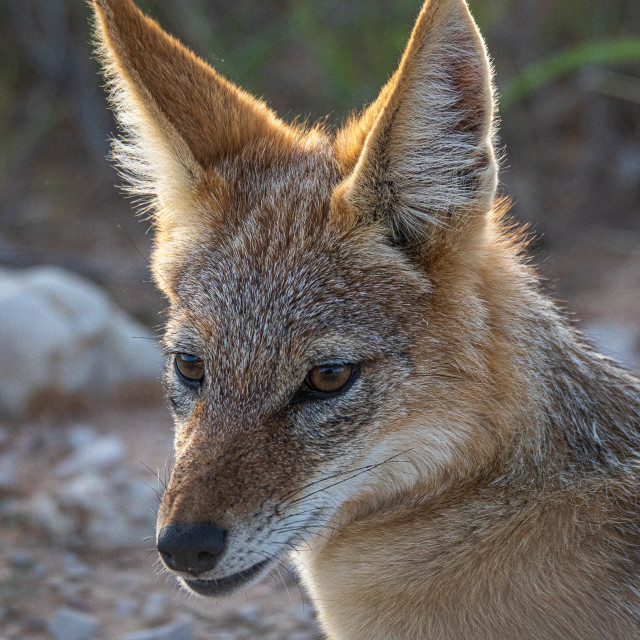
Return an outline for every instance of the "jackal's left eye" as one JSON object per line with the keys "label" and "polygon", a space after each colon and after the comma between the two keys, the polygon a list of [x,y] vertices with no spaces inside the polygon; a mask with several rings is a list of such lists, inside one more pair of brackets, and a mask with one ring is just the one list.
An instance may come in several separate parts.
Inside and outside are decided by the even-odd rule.
{"label": "jackal's left eye", "polygon": [[192,386],[200,384],[204,378],[205,368],[203,360],[199,357],[184,353],[176,353],[174,359],[175,368],[179,376],[183,381]]}

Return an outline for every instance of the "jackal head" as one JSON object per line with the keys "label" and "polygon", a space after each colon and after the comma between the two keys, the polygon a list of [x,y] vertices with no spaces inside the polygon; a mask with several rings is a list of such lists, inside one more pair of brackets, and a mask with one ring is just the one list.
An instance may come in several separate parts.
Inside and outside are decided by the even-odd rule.
{"label": "jackal head", "polygon": [[234,86],[140,12],[130,0],[95,0],[97,35],[114,108],[124,132],[114,154],[134,193],[144,199],[156,232],[152,263],[154,278],[171,303],[165,341],[168,360],[165,385],[175,418],[175,465],[158,514],[158,548],[164,564],[196,592],[207,595],[223,594],[264,574],[284,551],[320,538],[417,482],[431,487],[490,454],[499,436],[477,427],[484,368],[479,352],[488,332],[476,276],[492,234],[496,171],[492,140],[493,97],[489,65],[483,44],[463,0],[429,0],[423,7],[398,68],[373,104],[337,131],[285,124],[263,103]]}

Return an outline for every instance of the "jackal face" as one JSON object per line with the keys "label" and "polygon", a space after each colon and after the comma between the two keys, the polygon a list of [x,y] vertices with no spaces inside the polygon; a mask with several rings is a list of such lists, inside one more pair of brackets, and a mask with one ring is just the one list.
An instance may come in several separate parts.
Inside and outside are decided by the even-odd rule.
{"label": "jackal face", "polygon": [[489,436],[464,432],[466,401],[471,391],[464,374],[474,356],[468,341],[482,341],[483,324],[468,296],[475,257],[481,253],[495,190],[495,164],[491,142],[492,94],[488,63],[480,37],[462,0],[433,0],[424,6],[399,67],[376,101],[360,116],[335,133],[284,125],[266,106],[230,84],[140,13],[130,0],[95,0],[97,32],[116,112],[126,133],[114,151],[134,193],[145,197],[157,233],[152,262],[155,280],[171,302],[164,347],[168,353],[166,387],[175,418],[175,465],[158,514],[158,548],[165,565],[197,593],[216,596],[263,575],[284,551],[313,540],[332,519],[344,521],[352,510],[365,509],[359,499],[385,500],[379,487],[425,481],[447,471],[458,454],[467,460],[492,446]]}
{"label": "jackal face", "polygon": [[[264,220],[253,220],[246,231],[230,235],[227,243],[216,243],[180,276],[165,340],[170,359],[165,380],[176,420],[176,463],[159,513],[159,532],[174,524],[210,522],[225,532],[224,552],[206,579],[240,574],[266,561],[265,569],[281,550],[300,544],[326,522],[342,500],[341,485],[370,464],[367,454],[404,399],[406,382],[413,371],[411,326],[421,321],[420,309],[429,285],[419,278],[380,240],[365,241],[358,233],[346,234],[322,224],[293,234]],[[206,584],[186,582],[199,592],[220,592],[224,583]]]}

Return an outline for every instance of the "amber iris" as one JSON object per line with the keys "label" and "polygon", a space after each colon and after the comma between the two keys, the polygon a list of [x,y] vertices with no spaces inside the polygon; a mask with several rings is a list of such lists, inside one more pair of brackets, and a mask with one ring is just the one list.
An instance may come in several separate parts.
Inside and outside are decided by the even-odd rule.
{"label": "amber iris", "polygon": [[203,380],[205,369],[203,360],[199,357],[183,353],[177,353],[175,356],[175,366],[178,373],[182,379],[191,384],[195,384],[199,383]]}
{"label": "amber iris", "polygon": [[315,367],[311,369],[306,379],[306,383],[311,390],[323,393],[332,393],[339,392],[351,381],[354,370],[353,365],[329,364]]}

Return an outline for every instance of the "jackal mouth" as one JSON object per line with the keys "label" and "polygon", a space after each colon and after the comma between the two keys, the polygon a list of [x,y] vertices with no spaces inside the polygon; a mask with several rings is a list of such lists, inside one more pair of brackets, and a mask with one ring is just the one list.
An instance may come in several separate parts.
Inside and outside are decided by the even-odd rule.
{"label": "jackal mouth", "polygon": [[262,574],[263,570],[271,561],[267,559],[252,566],[247,569],[232,575],[223,578],[206,580],[204,579],[188,579],[182,578],[186,586],[198,594],[209,597],[221,596],[229,594],[247,583]]}

